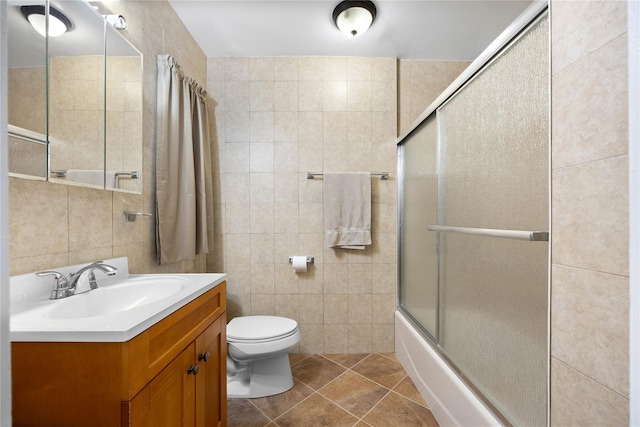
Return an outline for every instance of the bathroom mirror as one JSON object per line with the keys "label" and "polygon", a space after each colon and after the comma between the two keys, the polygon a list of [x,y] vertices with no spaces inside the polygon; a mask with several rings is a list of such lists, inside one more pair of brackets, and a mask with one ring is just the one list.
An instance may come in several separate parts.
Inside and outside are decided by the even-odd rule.
{"label": "bathroom mirror", "polygon": [[83,1],[51,1],[50,5],[63,13],[72,23],[72,29],[58,37],[49,37],[48,41],[34,30],[21,12],[21,6],[37,4],[37,1],[10,0],[8,6],[9,36],[9,75],[10,173],[15,176],[50,180],[54,182],[133,192],[141,192],[139,176],[142,162],[142,122],[141,55],[112,25],[108,24],[93,5]]}
{"label": "bathroom mirror", "polygon": [[26,3],[10,0],[7,6],[7,15],[9,40],[8,59],[8,92],[7,96],[9,132],[8,144],[9,152],[9,171],[12,175],[45,180],[47,175],[46,112],[46,66],[47,52],[46,39],[38,34],[23,16],[20,9]]}

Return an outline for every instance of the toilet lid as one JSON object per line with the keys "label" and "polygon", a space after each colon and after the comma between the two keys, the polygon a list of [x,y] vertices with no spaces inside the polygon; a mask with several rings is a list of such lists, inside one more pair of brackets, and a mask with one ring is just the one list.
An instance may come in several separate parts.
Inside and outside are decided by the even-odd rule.
{"label": "toilet lid", "polygon": [[257,341],[262,341],[266,339],[275,339],[290,335],[297,329],[297,322],[292,319],[274,316],[241,316],[233,319],[228,323],[226,331],[228,340]]}

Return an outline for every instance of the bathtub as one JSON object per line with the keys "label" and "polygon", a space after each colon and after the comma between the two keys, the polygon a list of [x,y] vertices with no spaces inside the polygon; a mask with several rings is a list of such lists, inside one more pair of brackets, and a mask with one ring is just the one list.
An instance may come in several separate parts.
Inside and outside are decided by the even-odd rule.
{"label": "bathtub", "polygon": [[502,426],[500,422],[470,390],[424,338],[400,311],[395,312],[395,351],[398,358],[441,426]]}

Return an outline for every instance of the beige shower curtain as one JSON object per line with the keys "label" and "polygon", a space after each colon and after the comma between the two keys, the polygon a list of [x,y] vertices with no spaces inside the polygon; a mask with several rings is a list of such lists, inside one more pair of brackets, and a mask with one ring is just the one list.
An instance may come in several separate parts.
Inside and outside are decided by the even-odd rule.
{"label": "beige shower curtain", "polygon": [[158,55],[158,63],[156,127],[156,238],[157,260],[159,264],[163,264],[194,259],[196,254],[209,253],[208,235],[212,235],[212,196],[211,162],[206,100],[206,91],[190,78],[185,77],[180,67],[170,55]]}

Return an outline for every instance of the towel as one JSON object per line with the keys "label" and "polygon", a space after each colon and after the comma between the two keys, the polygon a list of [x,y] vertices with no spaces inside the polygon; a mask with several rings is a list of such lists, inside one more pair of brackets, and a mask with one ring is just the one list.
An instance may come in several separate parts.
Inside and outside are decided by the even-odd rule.
{"label": "towel", "polygon": [[323,177],[324,185],[324,205],[325,239],[327,247],[335,247],[364,250],[364,245],[371,245],[371,178],[369,172],[355,173],[324,173]]}

